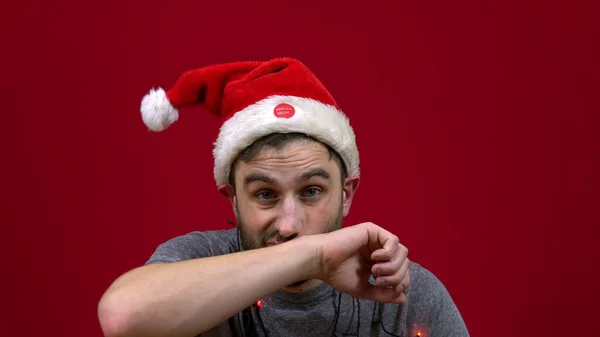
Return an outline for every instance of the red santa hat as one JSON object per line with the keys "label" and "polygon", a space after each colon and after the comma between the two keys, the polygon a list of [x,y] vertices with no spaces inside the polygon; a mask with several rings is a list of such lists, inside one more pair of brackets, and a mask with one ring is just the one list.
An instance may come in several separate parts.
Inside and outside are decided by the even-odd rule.
{"label": "red santa hat", "polygon": [[355,139],[355,135],[347,117],[339,108],[333,97],[313,73],[301,62],[292,58],[279,58],[263,62],[238,62],[215,65],[188,71],[183,74],[169,91],[165,92],[162,88],[154,89],[144,96],[141,105],[142,120],[151,131],[163,131],[179,118],[179,109],[197,106],[202,106],[210,112],[220,117],[223,123],[214,146],[214,177],[218,186],[227,184],[231,166],[239,153],[258,139],[269,134],[297,132],[306,134],[328,145],[338,153],[344,162],[348,176],[359,176],[359,155]]}

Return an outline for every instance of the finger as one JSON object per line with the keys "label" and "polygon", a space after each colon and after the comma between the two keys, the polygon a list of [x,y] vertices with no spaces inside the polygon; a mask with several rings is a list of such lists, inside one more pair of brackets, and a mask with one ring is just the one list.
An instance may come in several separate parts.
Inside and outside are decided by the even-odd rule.
{"label": "finger", "polygon": [[385,261],[390,260],[393,255],[393,253],[384,249],[385,248],[382,248],[375,251],[371,254],[371,260],[376,261]]}
{"label": "finger", "polygon": [[372,253],[382,248],[382,251],[377,254],[385,253],[383,252],[387,251],[397,248],[393,246],[399,242],[399,240],[394,234],[375,224],[370,222],[366,223],[363,223],[361,227],[366,229],[368,237],[368,246]]}
{"label": "finger", "polygon": [[397,236],[393,236],[385,241],[382,248],[374,251],[371,255],[371,259],[375,261],[386,260],[390,260],[396,253],[399,247],[399,242]]}
{"label": "finger", "polygon": [[406,294],[410,286],[410,261],[409,263],[409,267],[404,278],[402,279],[401,284],[403,286],[403,290],[402,291]]}
{"label": "finger", "polygon": [[402,264],[406,259],[408,255],[408,249],[402,245],[398,243],[398,247],[399,247],[389,261],[374,264],[371,270],[372,274],[377,275],[391,275],[397,272],[400,268]]}
{"label": "finger", "polygon": [[[408,259],[405,259],[400,268],[396,272],[391,275],[378,275],[376,278],[376,285],[383,287],[388,287],[397,288],[405,278],[409,270],[410,262]],[[403,282],[402,291],[406,289],[409,282],[404,284]]]}
{"label": "finger", "polygon": [[396,285],[395,289],[397,292],[402,292],[406,293],[410,284],[410,270],[408,267],[406,273],[404,276],[397,286]]}
{"label": "finger", "polygon": [[403,264],[403,269],[405,268],[404,276],[402,278],[396,289],[398,292],[402,292],[406,293],[410,285],[410,261],[406,261],[408,262],[404,266]]}

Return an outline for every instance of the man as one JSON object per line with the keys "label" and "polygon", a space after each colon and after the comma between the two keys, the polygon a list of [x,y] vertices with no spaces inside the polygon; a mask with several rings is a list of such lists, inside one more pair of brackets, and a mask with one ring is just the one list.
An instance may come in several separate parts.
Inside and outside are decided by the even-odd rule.
{"label": "man", "polygon": [[179,118],[179,109],[200,104],[224,120],[214,148],[214,175],[219,191],[230,200],[237,219],[236,229],[188,233],[161,244],[146,264],[119,277],[104,294],[98,306],[100,322],[105,336],[343,336],[469,336],[462,317],[444,286],[432,273],[407,259],[408,252],[395,235],[371,222],[342,227],[342,220],[348,213],[359,184],[359,157],[353,129],[333,98],[313,73],[297,60],[288,57],[262,62],[240,62],[212,66],[186,72],[169,91],[153,90],[143,98],[141,109],[143,121],[152,131],[162,131]]}

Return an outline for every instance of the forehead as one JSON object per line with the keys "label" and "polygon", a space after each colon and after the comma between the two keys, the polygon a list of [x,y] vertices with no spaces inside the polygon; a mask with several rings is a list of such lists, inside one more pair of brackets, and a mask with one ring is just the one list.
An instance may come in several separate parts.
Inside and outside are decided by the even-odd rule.
{"label": "forehead", "polygon": [[246,177],[257,173],[266,174],[273,177],[276,181],[292,181],[302,175],[309,171],[315,172],[316,168],[324,171],[329,175],[331,180],[337,180],[341,177],[338,165],[330,152],[323,144],[314,141],[298,140],[286,144],[280,148],[268,147],[264,147],[249,160],[245,161],[241,161],[238,165],[236,176],[236,183],[243,183]]}

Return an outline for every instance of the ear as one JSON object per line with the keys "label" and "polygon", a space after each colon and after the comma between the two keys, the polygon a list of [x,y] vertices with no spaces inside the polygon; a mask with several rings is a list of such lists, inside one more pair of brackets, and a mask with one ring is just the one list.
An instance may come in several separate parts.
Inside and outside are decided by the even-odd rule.
{"label": "ear", "polygon": [[218,191],[223,195],[228,198],[232,205],[232,209],[233,213],[237,220],[238,216],[237,207],[236,203],[237,201],[235,194],[235,189],[232,185],[228,184],[224,185],[222,185],[218,187]]}
{"label": "ear", "polygon": [[219,193],[220,193],[229,199],[233,206],[234,205],[235,207],[235,191],[232,185],[230,184],[226,184],[218,187],[218,189]]}
{"label": "ear", "polygon": [[354,196],[359,186],[360,178],[359,176],[352,177],[346,178],[344,183],[343,190],[343,217],[347,216],[350,210],[351,204]]}

